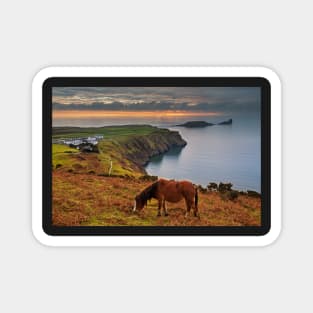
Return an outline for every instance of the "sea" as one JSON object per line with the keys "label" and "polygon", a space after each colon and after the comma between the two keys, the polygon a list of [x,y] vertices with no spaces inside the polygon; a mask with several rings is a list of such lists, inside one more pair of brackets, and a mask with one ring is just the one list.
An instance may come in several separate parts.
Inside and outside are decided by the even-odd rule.
{"label": "sea", "polygon": [[[259,116],[256,114],[238,114],[234,116],[229,115],[217,116],[200,116],[192,117],[187,115],[181,116],[150,116],[95,117],[95,116],[83,118],[58,118],[53,120],[53,126],[64,126],[97,127],[113,125],[142,124],[146,124],[168,129],[179,132],[188,144],[182,148],[173,148],[166,153],[152,158],[146,166],[146,170],[148,174],[171,179],[185,179],[204,186],[211,182],[231,182],[234,189],[241,190],[250,190],[261,191],[261,125]],[[232,125],[216,125],[203,128],[189,128],[174,126],[189,121],[206,121],[210,123],[218,123],[226,120],[230,118],[234,119]]]}

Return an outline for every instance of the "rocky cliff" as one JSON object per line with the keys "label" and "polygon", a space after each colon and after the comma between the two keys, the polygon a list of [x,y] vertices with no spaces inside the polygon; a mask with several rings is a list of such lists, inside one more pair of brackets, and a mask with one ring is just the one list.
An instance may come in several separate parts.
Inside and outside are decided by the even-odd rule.
{"label": "rocky cliff", "polygon": [[147,163],[151,157],[161,154],[166,152],[173,147],[182,147],[187,144],[185,140],[180,136],[179,132],[166,130],[157,131],[145,136],[138,136],[130,137],[126,143],[122,144],[125,149],[125,157],[127,158],[141,167],[147,164]]}

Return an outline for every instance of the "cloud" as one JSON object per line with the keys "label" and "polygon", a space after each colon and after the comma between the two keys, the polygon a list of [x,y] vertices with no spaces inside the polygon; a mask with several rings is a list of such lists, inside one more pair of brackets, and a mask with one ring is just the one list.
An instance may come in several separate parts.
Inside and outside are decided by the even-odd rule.
{"label": "cloud", "polygon": [[153,110],[151,111],[174,110],[227,112],[228,113],[249,111],[260,112],[260,87],[54,87],[52,92],[53,96],[53,110],[119,110],[142,111]]}

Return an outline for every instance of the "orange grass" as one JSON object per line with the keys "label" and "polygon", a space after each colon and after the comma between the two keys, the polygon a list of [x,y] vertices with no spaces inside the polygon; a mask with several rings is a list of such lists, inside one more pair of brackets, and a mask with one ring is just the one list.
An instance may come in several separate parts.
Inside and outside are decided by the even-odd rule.
{"label": "orange grass", "polygon": [[135,195],[151,183],[149,182],[144,182],[138,179],[130,178],[108,177],[104,177],[91,174],[76,174],[63,171],[53,170],[53,205],[52,216],[54,225],[63,226],[156,226],[244,226],[259,226],[261,222],[261,202],[260,198],[249,197],[246,195],[241,195],[234,201],[226,200],[222,200],[219,193],[215,192],[205,193],[199,193],[199,209],[201,216],[201,220],[192,216],[184,218],[185,208],[184,201],[173,204],[167,203],[169,216],[157,217],[157,201],[152,199],[146,208],[139,213],[131,213]]}

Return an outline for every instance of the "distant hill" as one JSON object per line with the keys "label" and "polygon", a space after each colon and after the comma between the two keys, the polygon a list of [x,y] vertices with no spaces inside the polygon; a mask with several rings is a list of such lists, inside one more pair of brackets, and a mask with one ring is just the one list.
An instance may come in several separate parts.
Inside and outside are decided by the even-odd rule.
{"label": "distant hill", "polygon": [[232,119],[231,119],[218,123],[218,125],[228,125],[232,124]]}
{"label": "distant hill", "polygon": [[209,123],[205,121],[189,121],[187,122],[182,124],[176,125],[176,126],[192,128],[199,127],[204,127],[211,126],[215,125],[213,123]]}
{"label": "distant hill", "polygon": [[211,123],[209,123],[205,121],[189,121],[182,124],[175,125],[175,126],[191,128],[200,128],[217,125],[228,125],[232,124],[232,119],[231,119],[224,121],[217,124]]}

